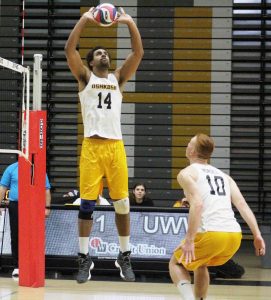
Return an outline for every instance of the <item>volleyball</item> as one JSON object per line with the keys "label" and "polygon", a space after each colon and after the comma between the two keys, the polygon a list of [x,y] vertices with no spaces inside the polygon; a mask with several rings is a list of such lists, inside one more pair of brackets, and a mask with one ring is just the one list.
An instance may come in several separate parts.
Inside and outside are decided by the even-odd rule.
{"label": "volleyball", "polygon": [[98,5],[94,10],[93,15],[95,20],[103,26],[110,26],[117,18],[117,10],[115,6],[109,3],[105,3]]}

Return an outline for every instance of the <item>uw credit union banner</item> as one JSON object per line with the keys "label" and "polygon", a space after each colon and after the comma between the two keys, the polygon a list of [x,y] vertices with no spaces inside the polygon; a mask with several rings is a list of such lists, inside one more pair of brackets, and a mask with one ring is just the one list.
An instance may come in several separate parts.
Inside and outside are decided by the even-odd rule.
{"label": "uw credit union banner", "polygon": [[[183,238],[187,229],[187,213],[146,212],[140,211],[142,212],[131,212],[131,234],[130,245],[133,257],[142,258],[161,259],[170,258],[173,252],[173,251]],[[114,211],[97,211],[95,214],[95,224],[89,243],[89,251],[91,256],[94,256],[106,258],[115,258],[119,252],[119,247],[117,231],[114,220],[115,216]]]}
{"label": "uw credit union banner", "polygon": [[[176,247],[184,237],[187,229],[187,213],[177,212],[147,212],[141,211],[139,212],[131,212],[131,235],[130,244],[133,258],[160,259],[169,259]],[[79,250],[77,221],[78,211],[70,210],[53,210],[46,222],[46,255],[77,256]],[[94,221],[92,233],[89,240],[89,251],[91,256],[95,257],[115,259],[119,251],[119,246],[117,230],[115,224],[115,215],[114,211],[103,211],[94,211]],[[10,237],[8,215],[7,213],[4,227],[1,221],[1,241],[3,238],[3,243],[2,254],[11,254],[10,245]]]}

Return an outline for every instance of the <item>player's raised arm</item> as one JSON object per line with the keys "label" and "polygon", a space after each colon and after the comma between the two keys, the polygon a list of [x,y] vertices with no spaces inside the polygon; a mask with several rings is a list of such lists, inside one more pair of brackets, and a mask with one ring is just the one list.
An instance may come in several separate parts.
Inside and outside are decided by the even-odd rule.
{"label": "player's raised arm", "polygon": [[86,81],[87,73],[87,69],[84,65],[79,53],[76,48],[82,31],[88,22],[97,23],[94,19],[93,16],[93,12],[94,8],[92,6],[88,12],[84,13],[75,26],[71,32],[65,46],[65,52],[68,64],[71,71],[74,76],[78,81],[78,82],[85,81]]}
{"label": "player's raised arm", "polygon": [[124,62],[122,66],[115,71],[115,74],[118,79],[121,90],[123,89],[123,84],[124,86],[125,82],[129,80],[136,71],[142,59],[144,52],[140,33],[134,21],[130,15],[126,14],[122,8],[119,9],[121,13],[119,17],[116,22],[119,23],[123,24],[127,24],[130,33],[131,39],[131,43],[132,51],[128,56]]}

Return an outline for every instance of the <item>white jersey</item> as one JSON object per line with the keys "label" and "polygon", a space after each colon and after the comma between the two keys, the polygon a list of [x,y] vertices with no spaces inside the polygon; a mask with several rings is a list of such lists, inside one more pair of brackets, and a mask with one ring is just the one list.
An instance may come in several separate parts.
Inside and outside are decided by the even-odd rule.
{"label": "white jersey", "polygon": [[232,208],[231,201],[231,195],[229,181],[228,176],[218,169],[210,165],[209,165],[195,163],[190,166],[198,170],[198,178],[197,183],[201,197],[203,201],[203,207],[202,218],[199,230],[199,232],[211,231],[228,232],[241,232],[241,228],[239,224],[234,216],[234,212]]}
{"label": "white jersey", "polygon": [[120,91],[118,82],[114,74],[109,74],[107,79],[98,77],[93,73],[91,73],[90,80],[86,86],[79,94],[81,105],[82,117],[84,125],[84,137],[89,137],[95,135],[106,138],[120,140],[122,139],[121,126],[121,113],[122,95]]}

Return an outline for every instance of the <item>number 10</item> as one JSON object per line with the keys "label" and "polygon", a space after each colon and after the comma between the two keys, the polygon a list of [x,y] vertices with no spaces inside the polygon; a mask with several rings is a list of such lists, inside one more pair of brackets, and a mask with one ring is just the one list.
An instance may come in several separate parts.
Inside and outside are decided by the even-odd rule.
{"label": "number 10", "polygon": [[[219,176],[214,176],[214,178],[211,179],[211,177],[208,175],[206,175],[206,179],[208,180],[208,184],[209,184],[211,191],[210,189],[210,194],[212,195],[225,196],[226,194],[224,187],[224,181],[223,177]],[[215,190],[213,182],[212,184],[212,179],[213,179],[214,184],[215,182],[216,192]]]}

